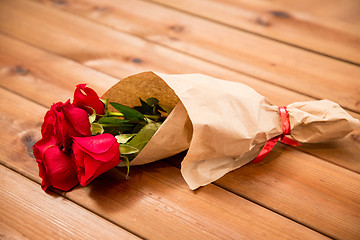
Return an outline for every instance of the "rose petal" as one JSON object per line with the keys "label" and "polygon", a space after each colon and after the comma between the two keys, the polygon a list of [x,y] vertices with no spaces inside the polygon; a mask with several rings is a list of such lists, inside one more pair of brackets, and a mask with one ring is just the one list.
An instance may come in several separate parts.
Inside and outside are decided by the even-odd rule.
{"label": "rose petal", "polygon": [[44,154],[48,148],[49,148],[56,145],[56,140],[54,136],[52,135],[47,135],[49,136],[45,136],[33,145],[33,152],[36,159],[41,162],[42,157],[43,159]]}
{"label": "rose petal", "polygon": [[75,135],[71,135],[73,136],[89,136],[91,135],[90,124],[87,112],[86,111],[71,104],[70,105],[70,101],[67,101],[62,107],[62,108],[64,115],[70,126],[69,129],[73,129],[78,133],[70,133]]}
{"label": "rose petal", "polygon": [[99,154],[107,152],[115,142],[117,142],[116,138],[112,135],[108,133],[98,135],[89,137],[74,137],[73,139],[81,146],[85,149],[87,149],[88,154],[90,152],[95,154]]}
{"label": "rose petal", "polygon": [[44,121],[41,127],[41,132],[42,136],[52,134],[54,134],[54,123],[56,119],[54,112],[49,110],[45,115],[44,117]]}
{"label": "rose petal", "polygon": [[106,162],[97,161],[90,156],[89,155],[85,155],[84,161],[85,165],[85,170],[84,175],[80,177],[79,182],[80,180],[80,185],[84,186],[88,185],[91,181],[100,175],[108,171],[116,166],[120,163],[120,155],[116,155],[110,160]]}
{"label": "rose petal", "polygon": [[51,188],[51,184],[49,178],[47,177],[45,169],[43,165],[39,163],[38,164],[39,171],[39,175],[42,179],[42,183],[41,186],[44,191],[46,191],[50,186]]}
{"label": "rose petal", "polygon": [[53,187],[65,191],[67,191],[77,185],[79,182],[77,178],[77,173],[74,168],[73,162],[69,155],[61,151],[58,147],[54,146],[55,147],[51,147],[45,152],[43,161],[42,161],[44,169],[43,176],[45,173],[49,181]]}
{"label": "rose petal", "polygon": [[120,163],[120,158],[119,145],[116,140],[115,137],[110,134],[102,134],[97,136],[87,137],[74,137],[73,146],[73,156],[76,167],[78,174],[78,178],[82,186],[89,184],[92,180],[101,174],[109,170],[114,167]]}
{"label": "rose petal", "polygon": [[73,103],[74,105],[87,111],[87,112],[90,116],[93,113],[91,109],[91,108],[95,110],[96,113],[101,115],[104,114],[104,104],[100,101],[99,97],[96,92],[92,89],[88,87],[86,87],[86,84],[79,84],[78,86],[77,84],[74,94],[74,98]]}

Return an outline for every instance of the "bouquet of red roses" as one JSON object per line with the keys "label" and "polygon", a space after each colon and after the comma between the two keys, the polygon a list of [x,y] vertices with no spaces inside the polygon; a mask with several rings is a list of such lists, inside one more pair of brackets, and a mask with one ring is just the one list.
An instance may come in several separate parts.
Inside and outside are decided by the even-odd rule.
{"label": "bouquet of red roses", "polygon": [[[44,122],[41,128],[42,139],[33,146],[33,151],[39,167],[39,175],[43,178],[42,187],[45,191],[51,186],[61,190],[66,191],[79,184],[86,187],[94,178],[116,166],[123,160],[128,167],[131,160],[146,144],[159,127],[170,109],[166,106],[160,106],[158,100],[154,98],[149,98],[145,100],[140,99],[141,106],[130,108],[121,104],[101,99],[94,90],[81,83],[75,89],[73,104],[69,100],[64,103],[60,102],[53,104],[44,117]],[[117,112],[108,110],[110,104]]]}
{"label": "bouquet of red roses", "polygon": [[75,91],[73,103],[55,103],[46,115],[41,131],[42,139],[34,145],[34,151],[43,181],[42,188],[46,189],[50,186],[63,190],[68,190],[77,184],[86,185],[99,175],[119,164],[124,166],[144,164],[171,156],[188,149],[181,165],[181,173],[191,190],[210,183],[230,171],[240,167],[252,161],[260,162],[278,141],[297,146],[301,142],[322,142],[342,138],[360,126],[360,121],[353,118],[337,104],[328,100],[298,102],[282,107],[275,106],[253,89],[241,83],[222,80],[199,74],[169,75],[150,72],[145,72],[123,79],[109,89],[101,99],[93,90],[83,85],[78,85]]}

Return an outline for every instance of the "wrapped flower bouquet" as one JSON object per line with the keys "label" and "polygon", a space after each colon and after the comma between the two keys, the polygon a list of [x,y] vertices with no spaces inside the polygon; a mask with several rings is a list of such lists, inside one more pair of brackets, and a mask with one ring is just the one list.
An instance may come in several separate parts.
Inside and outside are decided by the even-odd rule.
{"label": "wrapped flower bouquet", "polygon": [[65,191],[70,189],[79,183],[84,186],[101,174],[118,165],[126,166],[144,164],[172,156],[183,151],[188,150],[181,164],[181,172],[188,185],[192,189],[211,183],[230,171],[240,167],[252,161],[260,162],[278,141],[293,145],[300,145],[300,141],[311,143],[328,141],[342,138],[355,129],[360,127],[360,121],[353,118],[337,104],[328,100],[297,102],[284,107],[273,106],[266,98],[244,84],[222,80],[199,74],[169,75],[150,72],[145,72],[122,79],[107,91],[101,98],[91,89],[83,85],[78,85],[75,91],[73,103],[67,102],[54,104],[45,116],[41,132],[43,138],[34,145],[34,154],[37,160],[44,191],[51,186]]}

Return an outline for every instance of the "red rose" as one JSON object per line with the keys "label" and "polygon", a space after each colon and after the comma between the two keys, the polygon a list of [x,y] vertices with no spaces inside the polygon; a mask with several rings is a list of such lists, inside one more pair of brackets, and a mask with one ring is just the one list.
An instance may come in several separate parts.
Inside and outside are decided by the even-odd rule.
{"label": "red rose", "polygon": [[51,186],[60,190],[67,191],[77,185],[79,182],[77,178],[77,174],[74,168],[73,162],[68,153],[59,149],[59,147],[55,145],[55,141],[50,139],[43,138],[34,145],[33,151],[38,163],[39,171],[39,175],[42,179],[42,189],[47,190]]}
{"label": "red rose", "polygon": [[70,100],[64,103],[64,104],[60,102],[52,105],[50,110],[45,114],[44,122],[42,126],[41,131],[43,137],[48,136],[54,136],[59,147],[63,147],[67,150],[70,146],[72,141],[71,137],[91,136],[90,124],[89,120],[88,115],[83,109],[75,107],[74,105],[70,104]]}
{"label": "red rose", "polygon": [[101,102],[99,97],[96,92],[92,89],[88,87],[86,87],[86,84],[79,84],[78,86],[77,84],[74,94],[74,98],[73,103],[74,105],[87,111],[87,112],[90,116],[93,113],[91,109],[91,108],[95,110],[96,114],[103,115],[104,113],[105,108],[103,103]]}
{"label": "red rose", "polygon": [[113,135],[107,133],[89,137],[73,137],[73,155],[77,173],[78,173],[78,178],[82,186],[85,186],[95,178],[101,174],[109,170],[114,167],[120,163],[120,158],[119,145]]}
{"label": "red rose", "polygon": [[39,176],[43,179],[42,188],[45,190],[51,186],[66,191],[78,184],[77,176],[71,156],[70,154],[72,142],[72,137],[87,136],[91,136],[90,123],[86,111],[74,106],[68,101],[64,104],[60,102],[52,105],[50,110],[46,113],[42,127],[41,126],[42,139],[37,142],[33,147],[33,152],[39,167]]}

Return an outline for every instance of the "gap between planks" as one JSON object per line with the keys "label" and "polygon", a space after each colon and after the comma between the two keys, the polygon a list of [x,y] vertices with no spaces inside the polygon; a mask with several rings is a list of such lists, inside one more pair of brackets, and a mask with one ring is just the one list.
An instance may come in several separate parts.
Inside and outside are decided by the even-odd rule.
{"label": "gap between planks", "polygon": [[[170,15],[183,20],[185,24],[177,23],[178,20],[172,23],[175,27],[181,28],[179,33],[175,34],[170,31],[163,35],[163,31],[168,31],[166,25],[160,27],[159,36],[150,30],[154,28],[154,19],[151,18],[147,19],[150,15],[137,13],[130,17],[138,17],[142,22],[134,21],[136,24],[126,23],[119,17],[130,13],[124,12],[127,6],[117,5],[109,5],[111,1],[104,1],[106,11],[103,18],[94,17],[92,11],[88,12],[88,6],[76,5],[79,1],[74,1],[74,9],[66,5],[60,7],[64,12],[71,13],[78,17],[83,17],[87,20],[90,20],[96,24],[101,24],[121,32],[129,34],[164,47],[222,67],[260,80],[313,98],[320,99],[331,97],[331,99],[341,104],[345,109],[359,112],[357,100],[358,96],[356,88],[357,84],[356,77],[360,76],[360,72],[359,68],[343,63],[313,54],[306,54],[302,51],[294,48],[283,46],[272,41],[265,40],[258,38],[253,40],[259,42],[257,46],[268,44],[270,49],[275,48],[276,51],[267,54],[273,56],[277,55],[277,51],[288,57],[295,57],[294,63],[291,64],[284,62],[280,59],[275,60],[269,59],[258,50],[256,53],[262,55],[260,63],[255,55],[247,56],[248,52],[242,50],[237,51],[235,46],[227,41],[225,45],[231,45],[235,50],[236,54],[227,52],[228,56],[217,52],[216,48],[210,49],[214,51],[210,54],[208,49],[201,49],[194,45],[188,38],[199,38],[194,32],[201,30],[189,25],[189,22],[195,22],[197,26],[208,24],[206,28],[217,28],[216,32],[221,33],[225,33],[234,40],[233,35],[239,34],[239,32],[229,30],[225,27],[206,23],[200,19],[188,16],[173,11]],[[131,1],[132,4],[136,3],[140,4],[141,9],[145,9],[155,10],[158,15],[161,7],[141,1]],[[237,37],[245,39],[252,39],[248,34],[244,34]],[[238,58],[242,54],[246,55],[250,60]],[[208,45],[212,42],[202,42],[203,45]],[[336,90],[334,95],[334,91],[330,91],[329,86]],[[167,40],[166,34],[169,34],[171,40]],[[171,38],[180,38],[176,41],[172,41]],[[311,89],[304,87],[312,85]],[[246,48],[251,48],[255,46],[251,45]],[[89,2],[89,6],[95,7]],[[151,25],[144,27],[146,23]],[[218,61],[210,60],[211,59],[218,59]],[[205,39],[212,39],[209,36]],[[343,79],[339,83],[338,79]],[[295,64],[296,69],[292,68]],[[275,65],[275,68],[269,65]],[[203,57],[201,53],[205,53]],[[302,60],[306,57],[306,61]],[[316,70],[313,66],[317,66]]]}
{"label": "gap between planks", "polygon": [[[264,85],[262,85],[261,81],[260,81],[253,79],[249,78],[248,81],[245,81],[245,83],[257,89],[259,89],[264,88]],[[116,73],[112,72],[108,69],[97,68],[95,67],[96,70],[106,72],[108,75],[110,71],[110,75],[111,74],[115,76],[119,76]],[[229,75],[229,72],[225,71],[225,69],[221,68],[216,71],[217,75],[219,75],[224,74]],[[190,61],[190,58],[186,58],[194,65],[198,65],[200,63],[197,61]],[[214,66],[203,64],[204,68],[208,68],[215,69]],[[231,73],[230,72],[231,78],[241,78],[241,75],[238,76],[238,75],[235,76]],[[105,86],[99,86],[102,84],[96,83],[96,80],[92,81],[95,82],[97,87],[101,87],[97,89],[101,89]],[[61,82],[61,80],[65,85],[69,86],[69,84],[61,79],[57,78],[58,79],[57,81]],[[274,87],[275,86],[267,85],[265,88],[267,88],[266,90],[268,90]],[[48,49],[45,50],[48,51],[52,52],[52,54],[58,54],[62,55],[61,53],[55,52],[55,53],[52,51]],[[271,96],[271,94],[266,94],[266,92],[265,90],[265,94],[263,93],[264,91],[258,91],[260,92],[267,96]],[[287,97],[282,97],[282,103],[284,99],[288,99],[289,95],[285,96]],[[274,92],[278,92],[278,94],[280,89],[278,90],[274,90]],[[258,85],[256,82],[257,81],[260,83]],[[271,97],[274,97],[276,95],[272,94],[273,96]],[[298,98],[304,98],[302,97],[304,96],[300,97]],[[357,114],[356,116],[358,117],[359,115]],[[247,80],[248,79],[243,78],[246,80]],[[310,151],[315,151],[313,150],[312,150]],[[322,153],[321,153],[319,154],[324,154]],[[255,86],[254,84],[255,82]]]}
{"label": "gap between planks", "polygon": [[[75,61],[56,55],[56,53],[51,53],[46,50],[41,50],[34,47],[28,46],[28,43],[22,43],[11,38],[0,35],[1,42],[12,47],[7,50],[3,49],[0,59],[3,58],[6,67],[3,68],[2,77],[13,79],[10,81],[2,81],[0,85],[15,92],[20,93],[30,99],[33,93],[39,91],[43,93],[37,96],[41,104],[47,101],[49,105],[52,101],[57,101],[66,99],[71,95],[75,85],[79,83],[77,79],[82,79],[86,78],[88,84],[100,92],[105,92],[111,86],[117,82],[117,79],[111,77],[98,71],[80,64]],[[303,98],[303,96],[293,96],[296,94],[277,88],[272,92],[277,92],[277,96],[281,102],[287,101],[290,103],[295,100]],[[340,155],[338,154],[339,159],[345,159],[338,165],[350,167],[352,163],[346,160],[349,153],[352,153],[348,147]],[[317,152],[317,156],[322,156],[321,158],[326,159],[331,162],[335,159],[331,160],[334,153],[328,154],[329,149],[325,147],[325,151]],[[340,152],[339,147],[349,145],[343,141],[339,141],[338,145],[334,145],[337,151],[335,154]],[[13,66],[18,66],[19,61],[22,65],[23,70],[19,73],[13,70]],[[48,59],[48,65],[45,67],[41,66],[42,59]],[[264,95],[272,95],[265,92],[269,90],[275,86],[270,85],[265,88]],[[255,79],[244,83],[249,83],[253,88]],[[58,98],[63,97],[63,99],[54,99],[55,94]],[[317,151],[310,148],[307,152]],[[278,94],[283,90],[285,94]],[[61,65],[63,65],[67,68],[65,70]],[[52,89],[52,92],[48,92],[48,89]],[[360,116],[354,113],[352,114],[358,117]],[[54,79],[57,81],[52,81],[48,79]],[[63,75],[57,73],[64,72]],[[72,82],[67,80],[72,78]],[[348,139],[347,143],[352,143]],[[24,83],[27,87],[23,88]],[[261,82],[259,86],[263,86]],[[302,148],[301,151],[307,148]],[[14,57],[9,59],[12,55]],[[62,63],[60,65],[56,62]],[[23,73],[25,70],[26,74]]]}
{"label": "gap between planks", "polygon": [[[239,199],[234,196],[228,195],[231,194],[226,192],[219,190],[221,189],[210,185],[201,189],[200,189],[193,194],[190,193],[185,184],[179,173],[178,169],[175,169],[164,166],[161,162],[139,167],[134,167],[132,171],[132,180],[126,182],[122,182],[125,174],[119,174],[120,172],[115,169],[104,175],[97,180],[90,186],[83,188],[77,188],[70,192],[66,193],[66,197],[76,202],[80,203],[82,206],[97,212],[102,215],[104,214],[108,214],[110,219],[115,222],[121,225],[119,221],[122,220],[121,223],[126,224],[121,216],[115,215],[116,211],[109,210],[104,212],[101,208],[97,207],[96,201],[100,201],[109,204],[109,207],[113,208],[115,207],[117,208],[124,204],[128,207],[133,209],[133,210],[137,209],[138,213],[134,212],[135,218],[132,216],[132,211],[128,217],[130,222],[134,224],[136,223],[136,217],[139,213],[141,214],[146,213],[145,209],[150,210],[149,207],[156,208],[150,211],[155,215],[158,215],[158,213],[152,211],[158,209],[157,204],[154,200],[158,201],[162,198],[165,203],[169,201],[169,207],[174,208],[180,207],[180,209],[175,211],[181,210],[186,212],[190,210],[189,207],[192,203],[201,208],[207,208],[201,210],[201,215],[195,215],[188,213],[186,214],[191,214],[185,218],[192,217],[198,216],[197,217],[203,216],[206,220],[208,222],[210,218],[207,217],[211,217],[213,219],[211,225],[217,226],[218,224],[214,217],[217,216],[219,217],[225,214],[225,216],[230,217],[230,213],[224,213],[218,210],[210,216],[205,212],[209,212],[208,207],[214,208],[214,206],[208,206],[207,201],[219,204],[223,207],[229,211],[236,206],[242,206],[242,208],[238,210],[239,214],[243,211],[241,209],[247,210],[245,215],[250,214],[252,219],[256,219],[258,215],[267,218],[267,222],[271,221],[275,217],[277,223],[281,225],[281,222],[283,222],[282,218],[277,217],[271,215],[271,214],[259,209],[260,206],[251,204],[244,200]],[[139,205],[135,205],[135,208],[132,208],[132,204],[129,205],[126,200],[127,198],[126,192],[130,194],[130,198],[127,200],[135,200],[140,197],[145,199],[141,201],[149,200],[150,207],[146,204],[144,209],[138,209]],[[34,178],[36,166],[32,163],[29,162],[29,155],[24,160],[26,161],[28,166],[21,170],[23,171],[32,172],[33,178]],[[231,221],[240,225],[231,226],[232,232],[235,229],[241,229],[243,225],[242,226],[239,221],[244,217],[240,215],[233,219]],[[283,234],[287,234],[288,228],[293,228],[293,225],[288,222],[287,221],[286,225],[281,227],[281,232],[284,231]],[[19,126],[26,126],[27,130],[32,124],[30,125],[25,122],[25,125],[19,122],[13,123],[14,128],[18,128]],[[11,94],[9,95],[13,95],[13,101],[22,102],[21,97],[16,95]],[[272,230],[265,226],[264,227],[263,231],[277,231],[276,229],[277,227],[272,226]],[[143,232],[141,233],[137,232],[138,235],[142,236],[146,235],[149,237],[149,233]],[[24,157],[21,153],[17,152],[12,154],[18,154],[19,160]],[[40,118],[42,111],[37,111],[36,115],[39,116],[35,118]],[[141,187],[141,196],[140,193],[131,194],[135,189],[137,193]],[[24,109],[35,109],[34,107],[24,106]],[[251,229],[259,224],[260,223],[252,223],[255,225],[251,227],[249,226],[247,227]],[[133,189],[129,192],[130,189],[124,189],[125,185]],[[181,201],[179,203],[178,195],[185,195],[181,197]],[[319,235],[311,233],[312,237],[319,237]],[[204,200],[195,201],[195,198],[199,198],[200,197]],[[225,202],[225,198],[218,198],[223,195],[227,196]],[[228,227],[233,224],[222,221],[222,224],[231,224]],[[135,232],[141,230],[135,230],[133,226],[131,231]],[[306,231],[302,230],[302,234],[307,235]],[[132,227],[128,225],[127,224],[126,229],[130,229]],[[252,208],[258,209],[254,213]],[[108,185],[111,187],[107,190],[105,190]],[[12,133],[8,133],[14,136],[17,134]],[[18,149],[21,147],[13,144]],[[252,216],[251,213],[252,212],[257,215]],[[8,109],[12,109],[8,107],[2,106]],[[166,216],[162,215],[161,216],[166,219]],[[200,220],[199,224],[204,224]],[[117,199],[116,204],[113,200]],[[4,96],[6,92],[2,91]],[[149,195],[145,193],[150,191]],[[96,199],[94,201],[88,198]],[[94,188],[97,189],[94,193]],[[159,204],[165,204],[160,202],[159,202]],[[271,212],[275,215],[277,213]],[[29,105],[35,105],[31,103]],[[38,106],[37,108],[43,108]],[[36,116],[32,116],[33,119]],[[156,203],[156,206],[152,205]],[[163,167],[167,167],[165,168],[162,170]],[[158,194],[159,198],[156,197]],[[10,120],[12,118],[9,116]],[[261,218],[257,220],[260,221]],[[220,231],[219,229],[215,231]],[[256,235],[260,233],[255,233]],[[165,222],[168,224],[168,221]],[[113,199],[112,201],[109,199]],[[259,213],[255,213],[259,211]],[[187,221],[191,219],[185,220]],[[207,193],[204,195],[202,194]]]}
{"label": "gap between planks", "polygon": [[65,200],[61,196],[54,193],[45,194],[41,189],[38,183],[0,164],[0,179],[1,185],[0,189],[2,202],[0,209],[2,217],[0,231],[2,237],[11,239],[16,238],[28,238],[30,239],[41,238],[45,239],[60,238],[95,239],[103,238],[140,239],[128,231],[85,209],[72,201]]}
{"label": "gap between planks", "polygon": [[[213,0],[193,3],[189,0],[182,1],[182,2],[159,0],[140,0],[154,3],[191,15],[204,18],[209,21],[215,22],[238,30],[269,39],[288,45],[329,57],[359,66],[360,62],[359,55],[354,54],[355,49],[347,48],[347,54],[337,52],[332,49],[343,49],[340,44],[324,47],[319,43],[323,41],[323,37],[316,32],[327,32],[329,27],[333,31],[335,35],[341,35],[342,31],[346,36],[343,40],[352,40],[352,45],[356,45],[353,42],[357,41],[357,49],[360,47],[358,38],[359,33],[356,27],[341,21],[327,17],[322,18],[293,9],[285,4],[278,4],[274,2],[268,3],[266,1],[258,2],[249,2],[241,1],[237,4],[243,8],[237,8],[236,2],[225,3],[218,0]],[[295,35],[297,38],[292,37],[291,34],[281,33],[281,29],[285,27],[288,32],[298,28],[301,30],[295,30]],[[225,12],[221,16],[216,12],[218,9],[210,5],[217,5],[219,9],[221,4]],[[287,20],[295,22],[295,26],[292,29],[282,23]],[[315,28],[312,33],[308,31],[309,26]],[[309,41],[304,41],[304,35],[312,39]],[[279,29],[270,28],[273,22]],[[207,3],[210,11],[204,11]],[[234,13],[233,9],[238,9],[238,14]],[[311,36],[313,32],[315,32],[315,37]],[[325,38],[331,37],[327,34]],[[303,39],[302,43],[299,39]]]}

